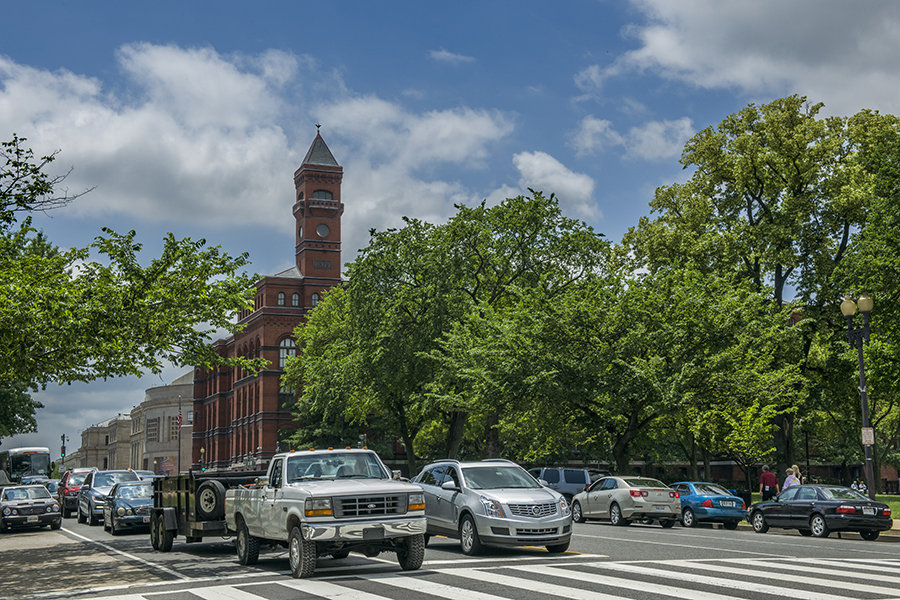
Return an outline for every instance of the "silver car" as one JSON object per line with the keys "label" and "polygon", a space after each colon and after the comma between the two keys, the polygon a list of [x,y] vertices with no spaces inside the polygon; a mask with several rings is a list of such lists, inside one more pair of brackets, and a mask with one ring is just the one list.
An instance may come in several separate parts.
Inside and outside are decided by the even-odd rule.
{"label": "silver car", "polygon": [[588,518],[609,519],[612,525],[627,525],[633,520],[651,521],[657,520],[663,528],[672,527],[681,514],[681,505],[679,493],[658,480],[650,478],[633,476],[610,476],[598,480],[587,490],[574,495],[572,508],[573,518],[576,522],[582,522]]}
{"label": "silver car", "polygon": [[421,486],[425,495],[427,535],[443,535],[460,539],[462,551],[468,555],[478,554],[484,544],[509,546],[542,545],[551,553],[562,553],[568,549],[571,535],[572,519],[569,506],[563,495],[544,487],[517,464],[500,459],[478,462],[441,461],[428,465],[412,480]]}

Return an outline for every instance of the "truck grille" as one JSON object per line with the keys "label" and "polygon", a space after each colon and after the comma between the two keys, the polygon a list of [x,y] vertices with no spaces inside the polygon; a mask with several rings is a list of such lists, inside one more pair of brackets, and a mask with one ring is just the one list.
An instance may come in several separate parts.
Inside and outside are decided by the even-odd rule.
{"label": "truck grille", "polygon": [[368,496],[366,497],[340,498],[334,498],[335,517],[361,517],[394,514],[402,514],[406,512],[406,496]]}
{"label": "truck grille", "polygon": [[543,504],[508,504],[509,508],[512,515],[523,517],[539,518],[557,514],[557,503],[545,503]]}

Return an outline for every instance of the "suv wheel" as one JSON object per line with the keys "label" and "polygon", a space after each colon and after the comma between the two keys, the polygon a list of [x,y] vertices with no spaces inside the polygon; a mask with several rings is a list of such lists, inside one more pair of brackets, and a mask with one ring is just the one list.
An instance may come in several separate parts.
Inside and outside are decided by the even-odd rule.
{"label": "suv wheel", "polygon": [[461,547],[464,554],[469,555],[476,555],[481,551],[482,547],[475,523],[473,519],[470,515],[465,515],[460,522],[459,532]]}
{"label": "suv wheel", "polygon": [[86,523],[87,520],[82,513],[80,503],[77,508],[77,522],[80,523]]}

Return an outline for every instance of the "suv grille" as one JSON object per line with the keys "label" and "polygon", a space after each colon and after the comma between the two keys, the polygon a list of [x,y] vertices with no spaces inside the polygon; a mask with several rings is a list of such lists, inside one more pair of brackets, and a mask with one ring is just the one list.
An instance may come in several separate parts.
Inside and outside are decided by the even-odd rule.
{"label": "suv grille", "polygon": [[402,496],[373,496],[349,498],[334,498],[335,517],[358,517],[393,514],[404,514],[406,510],[406,495]]}
{"label": "suv grille", "polygon": [[557,529],[555,528],[527,529],[523,529],[519,528],[521,529],[516,529],[516,535],[521,536],[538,536],[557,535]]}
{"label": "suv grille", "polygon": [[539,518],[557,514],[557,503],[546,503],[542,504],[508,504],[511,514],[516,516],[523,517]]}

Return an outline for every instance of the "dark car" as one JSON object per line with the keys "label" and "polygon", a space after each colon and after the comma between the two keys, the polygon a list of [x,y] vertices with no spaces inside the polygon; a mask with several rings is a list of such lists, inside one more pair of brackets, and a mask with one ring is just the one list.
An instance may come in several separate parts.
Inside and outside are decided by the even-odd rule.
{"label": "dark car", "polygon": [[23,485],[44,484],[50,479],[44,475],[31,475],[29,476],[23,476],[20,483]]}
{"label": "dark car", "polygon": [[42,483],[48,490],[53,497],[57,497],[58,489],[60,484],[60,480],[56,479],[52,479],[42,482]]}
{"label": "dark car", "polygon": [[6,531],[13,528],[43,526],[49,525],[54,530],[61,528],[62,519],[58,502],[54,499],[43,485],[8,486],[0,490],[0,531]]}
{"label": "dark car", "polygon": [[149,528],[150,516],[150,508],[152,504],[152,483],[148,481],[118,483],[112,487],[106,499],[103,509],[103,519],[104,529],[109,530],[112,535],[118,535],[123,529],[144,528]]}
{"label": "dark car", "polygon": [[723,523],[726,529],[732,530],[737,528],[739,522],[746,518],[746,506],[743,500],[716,484],[705,482],[677,482],[668,486],[680,493],[681,507],[681,522],[684,527],[694,527],[700,522]]}
{"label": "dark car", "polygon": [[106,498],[113,486],[118,483],[129,481],[139,481],[138,476],[131,470],[110,470],[108,471],[93,471],[88,474],[79,492],[77,509],[78,513],[78,521],[82,523],[87,522],[91,525],[96,525],[103,517],[103,509]]}
{"label": "dark car", "polygon": [[91,468],[75,468],[66,472],[61,478],[59,487],[56,495],[60,504],[64,517],[69,518],[77,509],[79,492],[88,474],[95,469]]}
{"label": "dark car", "polygon": [[801,534],[807,536],[826,537],[833,531],[856,531],[866,540],[876,540],[880,532],[892,528],[891,509],[887,504],[873,501],[848,487],[834,486],[802,485],[789,488],[770,500],[754,504],[748,509],[748,519],[757,533],[764,533],[771,527],[798,529]]}

